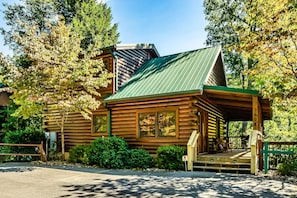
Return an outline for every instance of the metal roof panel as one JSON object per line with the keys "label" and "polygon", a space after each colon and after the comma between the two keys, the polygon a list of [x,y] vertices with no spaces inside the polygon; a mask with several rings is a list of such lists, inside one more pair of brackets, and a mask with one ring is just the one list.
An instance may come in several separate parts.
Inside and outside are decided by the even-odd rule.
{"label": "metal roof panel", "polygon": [[121,87],[117,93],[105,99],[106,102],[127,99],[143,98],[146,96],[153,96],[170,95],[170,93],[182,93],[193,92],[194,90],[202,92],[204,82],[206,82],[207,78],[212,70],[221,50],[219,46],[215,47],[200,49],[152,59],[147,62],[137,70],[135,74]]}

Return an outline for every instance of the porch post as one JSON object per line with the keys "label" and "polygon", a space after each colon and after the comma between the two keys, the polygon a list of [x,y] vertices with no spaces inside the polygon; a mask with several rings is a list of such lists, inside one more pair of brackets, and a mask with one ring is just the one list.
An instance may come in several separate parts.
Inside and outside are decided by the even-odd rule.
{"label": "porch post", "polygon": [[258,98],[258,96],[253,96],[252,99],[252,115],[253,125],[253,129],[256,130],[261,131],[262,134],[261,127],[261,122],[262,124],[261,116],[261,111],[260,104]]}
{"label": "porch post", "polygon": [[[252,99],[252,115],[253,125],[253,129],[259,131],[261,136],[261,140],[259,140],[258,142],[258,134],[257,136],[256,155],[258,157],[258,161],[252,163],[256,163],[257,165],[256,169],[262,170],[263,168],[263,154],[259,151],[263,148],[262,141],[263,134],[262,129],[262,114],[261,105],[259,101],[259,97],[257,96],[253,96]],[[259,141],[260,141],[262,142],[260,143]],[[252,160],[253,162],[253,159]]]}

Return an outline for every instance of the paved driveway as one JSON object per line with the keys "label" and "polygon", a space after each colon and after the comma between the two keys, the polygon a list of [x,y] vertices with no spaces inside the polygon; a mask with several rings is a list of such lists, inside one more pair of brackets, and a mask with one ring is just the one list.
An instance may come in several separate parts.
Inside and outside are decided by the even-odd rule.
{"label": "paved driveway", "polygon": [[23,164],[0,164],[0,198],[47,198],[70,197],[167,197],[264,197],[297,197],[297,184],[291,184],[286,182],[274,180],[248,175],[221,174],[198,172],[147,172],[118,170],[90,169],[81,168],[68,170],[60,166],[60,169],[52,168],[39,167]]}

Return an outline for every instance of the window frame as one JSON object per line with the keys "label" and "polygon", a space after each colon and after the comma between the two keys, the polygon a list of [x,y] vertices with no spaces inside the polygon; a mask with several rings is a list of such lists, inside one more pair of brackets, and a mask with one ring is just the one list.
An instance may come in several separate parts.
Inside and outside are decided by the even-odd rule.
{"label": "window frame", "polygon": [[[136,111],[136,137],[139,139],[158,139],[156,138],[164,139],[168,138],[169,139],[178,138],[179,136],[179,111],[178,107],[170,107],[168,108],[151,108],[139,110]],[[159,136],[159,113],[163,113],[161,112],[175,112],[175,136]],[[140,129],[140,114],[145,114],[143,113],[147,113],[149,114],[154,113],[156,117],[155,122],[155,136],[153,137],[145,136],[141,136]]]}
{"label": "window frame", "polygon": [[[94,136],[102,136],[107,135],[108,131],[108,113],[106,112],[102,112],[100,113],[94,113],[92,114],[91,127],[91,135]],[[96,116],[105,116],[106,118],[106,131],[95,132],[94,130],[95,130],[94,124],[94,120]]]}

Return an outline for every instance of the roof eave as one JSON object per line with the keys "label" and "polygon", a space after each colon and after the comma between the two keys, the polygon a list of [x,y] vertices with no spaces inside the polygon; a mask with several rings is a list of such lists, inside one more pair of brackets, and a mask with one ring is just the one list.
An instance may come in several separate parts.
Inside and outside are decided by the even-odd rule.
{"label": "roof eave", "polygon": [[146,43],[143,43],[139,44],[116,44],[115,47],[117,50],[137,49],[150,49],[154,50],[154,51],[159,58],[160,56],[160,55],[156,48],[154,44],[148,43],[150,44]]}
{"label": "roof eave", "polygon": [[108,98],[104,100],[105,105],[106,104],[111,103],[121,103],[123,102],[136,100],[147,99],[163,97],[173,96],[184,95],[202,95],[203,89],[199,89],[195,90],[191,90],[175,92],[165,93],[160,94],[156,94],[140,96],[128,97],[124,98],[108,99]]}
{"label": "roof eave", "polygon": [[232,88],[221,86],[214,86],[204,85],[203,89],[209,90],[220,91],[232,92],[237,93],[246,94],[260,96],[260,95],[259,91],[255,90],[240,89],[238,88]]}

